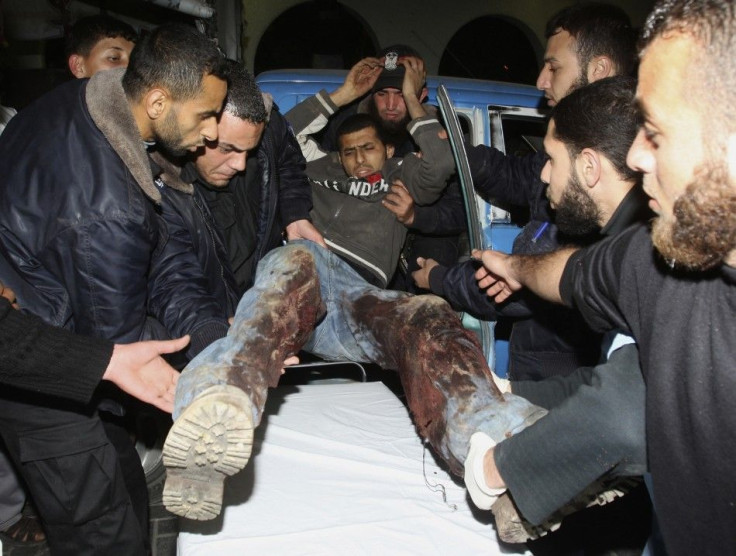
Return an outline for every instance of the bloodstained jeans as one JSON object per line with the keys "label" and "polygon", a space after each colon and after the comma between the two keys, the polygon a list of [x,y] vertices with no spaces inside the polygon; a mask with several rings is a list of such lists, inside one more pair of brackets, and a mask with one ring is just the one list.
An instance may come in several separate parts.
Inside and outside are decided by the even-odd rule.
{"label": "bloodstained jeans", "polygon": [[193,359],[183,372],[177,387],[174,415],[175,420],[195,397],[211,386],[226,384],[237,386],[247,393],[253,404],[254,423],[260,423],[268,387],[277,385],[285,358],[303,349],[327,360],[345,360],[374,363],[398,371],[418,431],[448,464],[453,473],[461,474],[471,435],[480,429],[498,442],[518,432],[547,413],[519,396],[500,393],[494,384],[480,346],[473,333],[465,330],[456,314],[444,300],[432,295],[415,296],[370,285],[345,262],[329,250],[309,241],[297,241],[272,251],[260,261],[254,285],[240,300],[233,323],[226,337],[215,342]]}

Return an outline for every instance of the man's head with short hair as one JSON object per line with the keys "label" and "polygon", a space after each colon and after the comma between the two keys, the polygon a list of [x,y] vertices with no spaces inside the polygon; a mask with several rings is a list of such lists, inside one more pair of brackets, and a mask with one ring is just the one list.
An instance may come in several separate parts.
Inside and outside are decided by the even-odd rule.
{"label": "man's head with short hair", "polygon": [[634,75],[636,68],[636,35],[625,12],[616,6],[599,3],[581,3],[566,8],[557,13],[548,21],[546,29],[547,46],[544,56],[544,64],[537,81],[537,88],[544,91],[549,105],[553,106],[573,90],[596,80],[615,75]]}
{"label": "man's head with short hair", "polygon": [[736,4],[725,0],[665,0],[657,3],[647,20],[642,37],[640,71],[636,99],[644,123],[629,153],[628,162],[631,167],[644,173],[644,190],[652,199],[649,204],[658,215],[653,226],[652,236],[655,246],[671,264],[695,270],[705,270],[721,263],[736,267],[736,70]]}
{"label": "man's head with short hair", "polygon": [[374,173],[381,171],[387,159],[393,157],[394,147],[385,140],[380,124],[372,115],[359,113],[346,118],[337,129],[338,154],[347,176],[362,178]]}
{"label": "man's head with short hair", "polygon": [[123,89],[129,102],[143,139],[154,140],[172,155],[180,156],[201,146],[207,141],[217,140],[217,117],[221,109],[227,90],[227,65],[225,59],[212,41],[191,27],[181,24],[168,24],[159,27],[143,37],[133,50],[128,67],[122,79]]}
{"label": "man's head with short hair", "polygon": [[196,152],[194,163],[200,177],[209,185],[215,187],[225,187],[236,174],[245,170],[248,156],[258,147],[268,118],[262,94],[250,72],[241,64],[233,61],[228,61],[229,85],[224,107],[218,121],[218,140],[206,142],[204,147]]}
{"label": "man's head with short hair", "polygon": [[66,41],[66,50],[69,70],[77,78],[92,77],[97,71],[127,66],[131,52],[138,38],[136,31],[127,23],[106,15],[96,15],[78,19],[72,27]]}
{"label": "man's head with short hair", "polygon": [[[385,66],[373,87],[368,108],[370,114],[379,121],[386,135],[391,136],[393,142],[408,140],[409,136],[406,127],[411,119],[403,98],[402,89],[405,72],[404,66],[396,62],[404,57],[411,56],[422,59],[418,52],[410,46],[402,44],[396,44],[383,48],[376,57],[384,59]],[[423,102],[429,93],[424,85],[418,97]]]}
{"label": "man's head with short hair", "polygon": [[637,134],[639,121],[633,102],[636,83],[632,77],[619,76],[601,80],[576,90],[563,98],[553,111],[544,143],[549,159],[542,172],[542,180],[548,184],[547,195],[555,212],[555,221],[562,231],[571,235],[586,235],[605,225],[627,192],[637,184],[640,175],[626,166],[627,153]]}

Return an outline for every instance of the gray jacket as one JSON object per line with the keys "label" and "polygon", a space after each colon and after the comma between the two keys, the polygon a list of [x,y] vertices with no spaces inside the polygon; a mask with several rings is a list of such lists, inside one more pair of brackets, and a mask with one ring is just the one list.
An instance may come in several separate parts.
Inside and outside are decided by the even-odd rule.
{"label": "gray jacket", "polygon": [[381,202],[395,178],[401,179],[416,203],[421,205],[434,202],[440,195],[454,169],[454,161],[448,140],[439,137],[442,127],[436,117],[424,116],[408,123],[408,129],[421,151],[421,156],[411,153],[401,158],[392,158],[386,161],[379,178],[370,182],[357,178],[347,177],[337,154],[324,152],[310,136],[321,130],[338,109],[325,90],[299,104],[287,113],[286,117],[294,130],[307,162],[307,173],[312,185],[313,201],[312,220],[330,248],[345,258],[369,270],[385,286],[395,271],[407,230]]}

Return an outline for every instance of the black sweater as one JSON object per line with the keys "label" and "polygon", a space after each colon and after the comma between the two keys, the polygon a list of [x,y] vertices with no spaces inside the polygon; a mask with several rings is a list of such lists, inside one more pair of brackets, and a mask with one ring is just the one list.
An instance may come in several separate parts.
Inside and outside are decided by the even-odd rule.
{"label": "black sweater", "polygon": [[560,292],[566,304],[577,307],[590,325],[600,330],[616,328],[628,331],[636,339],[647,389],[646,408],[648,453],[654,486],[655,505],[669,555],[736,555],[736,396],[736,269],[725,265],[706,273],[688,273],[668,268],[654,250],[646,227],[641,226],[574,254],[566,266],[560,285]]}
{"label": "black sweater", "polygon": [[36,317],[26,315],[14,309],[5,298],[0,297],[0,385],[20,388],[38,393],[56,396],[83,403],[88,403],[112,357],[113,342],[73,334],[63,329],[48,325]]}

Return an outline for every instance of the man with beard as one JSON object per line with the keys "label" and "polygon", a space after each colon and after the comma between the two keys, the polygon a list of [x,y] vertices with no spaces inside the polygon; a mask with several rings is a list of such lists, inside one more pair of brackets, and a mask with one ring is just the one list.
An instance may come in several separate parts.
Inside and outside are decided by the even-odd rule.
{"label": "man with beard", "polygon": [[[51,323],[77,332],[121,344],[145,338],[150,257],[160,240],[156,216],[159,197],[145,145],[155,143],[175,154],[183,154],[217,137],[216,118],[226,93],[226,74],[222,56],[211,42],[191,28],[175,24],[152,31],[134,48],[128,68],[99,72],[90,79],[73,80],[48,93],[13,118],[0,139],[0,241],[3,253],[16,272],[0,279],[17,293],[19,306]],[[54,554],[146,553],[148,549],[148,502],[145,481],[138,456],[125,429],[119,423],[122,405],[109,399],[121,393],[99,391],[89,404],[63,402],[31,393],[3,391],[0,401],[1,431],[9,451],[28,485],[47,532],[49,546]],[[194,351],[227,332],[227,318],[198,289],[193,275],[191,289],[167,291],[172,306],[183,296],[202,296],[201,312],[196,315],[171,314],[188,321]]]}
{"label": "man with beard", "polygon": [[[417,285],[445,298],[458,310],[463,310],[485,320],[511,319],[513,323],[509,344],[509,362],[508,375],[510,379],[527,381],[568,374],[581,366],[597,364],[600,356],[600,336],[591,332],[574,311],[543,302],[532,295],[525,296],[525,301],[501,311],[477,289],[474,273],[478,263],[470,261],[448,268],[430,259],[420,259],[413,277]],[[551,107],[579,86],[615,75],[633,75],[635,68],[635,36],[627,15],[618,7],[596,3],[582,3],[561,10],[548,21],[546,31],[548,39],[544,65],[537,81],[537,87],[544,92]],[[514,206],[527,208],[531,218],[514,242],[513,253],[536,253],[547,252],[567,243],[583,244],[599,239],[594,232],[583,238],[573,230],[561,235],[552,217],[540,173],[546,161],[545,152],[522,157],[505,155],[494,148],[481,145],[466,149],[476,191],[484,198],[501,206]]]}
{"label": "man with beard", "polygon": [[[67,38],[68,67],[75,78],[89,78],[99,71],[127,66],[130,54],[138,35],[131,26],[124,22],[105,15],[96,15],[78,19],[72,27]],[[32,504],[27,505],[25,490],[18,480],[10,462],[0,446],[0,538],[9,546],[21,547],[39,543],[45,540],[45,535]],[[23,511],[25,505],[28,511]]]}
{"label": "man with beard", "polygon": [[[518,514],[507,515],[508,496],[493,508],[501,538],[508,542],[523,542],[547,529],[557,529],[562,516],[584,507],[581,499],[566,507],[592,483],[603,477],[602,485],[617,477],[642,475],[646,470],[646,452],[644,444],[644,387],[638,366],[638,353],[634,345],[626,344],[618,337],[606,363],[594,367],[582,367],[569,375],[541,381],[513,381],[513,391],[550,410],[549,415],[526,431],[498,445],[499,468],[519,510],[531,525],[522,528]],[[602,237],[611,237],[651,217],[640,183],[640,175],[626,166],[626,155],[638,129],[638,115],[633,106],[635,79],[620,76],[601,80],[570,93],[554,108],[544,143],[547,160],[540,174],[560,232],[567,234],[588,234],[599,231]],[[647,535],[646,510],[638,534],[631,536],[643,545]],[[494,500],[475,501],[488,510]],[[509,300],[502,309],[512,311],[514,302]]]}
{"label": "man with beard", "polygon": [[[733,317],[736,300],[736,116],[736,72],[731,66],[736,58],[736,5],[722,0],[667,0],[656,3],[644,27],[637,101],[644,122],[628,155],[629,166],[644,173],[644,190],[651,198],[649,205],[657,215],[651,234],[644,225],[584,250],[567,249],[541,256],[512,256],[490,251],[481,253],[485,271],[480,273],[480,284],[499,302],[524,285],[548,299],[577,307],[589,323],[599,329],[619,328],[630,332],[638,343],[646,388],[646,422],[648,455],[659,522],[668,554],[736,554],[736,476],[732,471],[736,452],[736,376],[733,365],[736,334]],[[502,486],[493,449],[482,453],[483,477],[488,488]]]}

